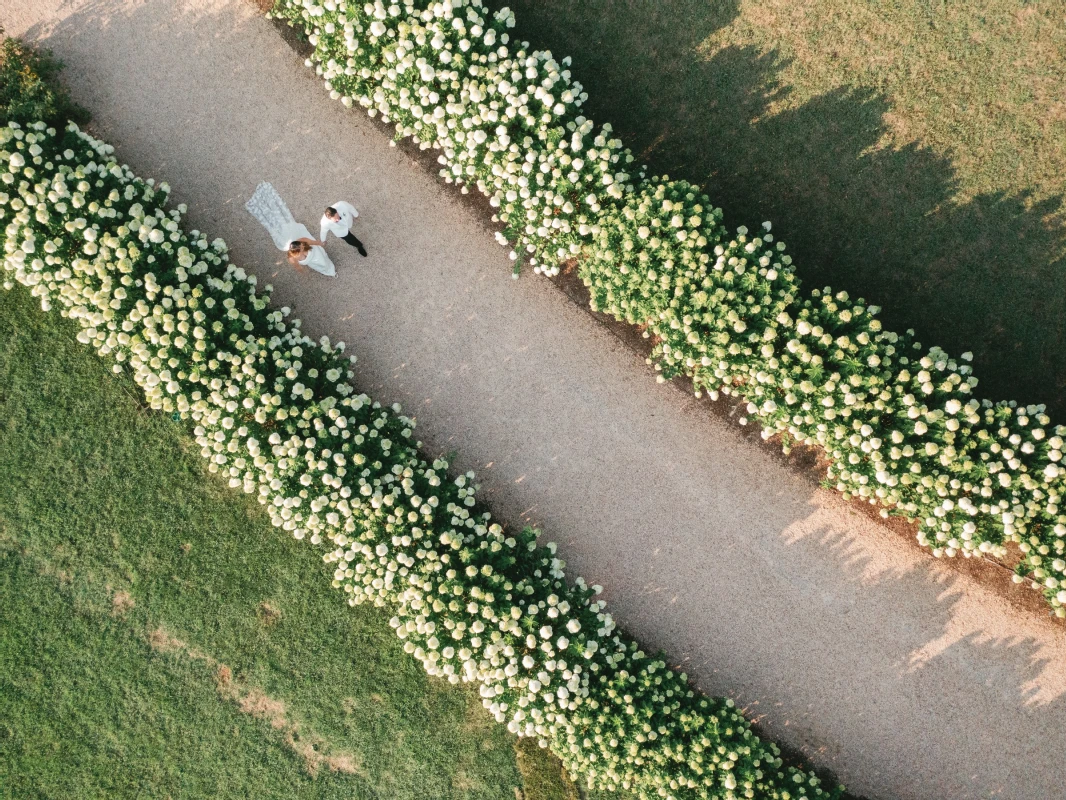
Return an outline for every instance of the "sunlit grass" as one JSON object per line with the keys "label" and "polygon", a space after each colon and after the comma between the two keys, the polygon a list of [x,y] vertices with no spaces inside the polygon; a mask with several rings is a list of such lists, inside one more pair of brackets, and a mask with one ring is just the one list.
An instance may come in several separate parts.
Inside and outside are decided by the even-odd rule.
{"label": "sunlit grass", "polygon": [[131,381],[111,375],[105,362],[75,342],[66,322],[39,310],[23,288],[0,293],[0,788],[10,797],[92,797],[477,798],[510,800],[522,784],[512,737],[483,710],[475,694],[427,677],[388,627],[388,611],[346,606],[311,546],[294,541],[270,526],[257,505],[207,474],[179,424],[139,407]]}

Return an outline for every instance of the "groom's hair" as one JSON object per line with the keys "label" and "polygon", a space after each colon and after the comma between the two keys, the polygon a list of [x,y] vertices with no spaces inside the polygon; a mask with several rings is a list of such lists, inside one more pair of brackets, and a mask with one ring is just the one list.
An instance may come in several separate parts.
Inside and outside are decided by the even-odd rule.
{"label": "groom's hair", "polygon": [[331,206],[326,208],[327,215],[331,216],[339,215],[334,207]]}

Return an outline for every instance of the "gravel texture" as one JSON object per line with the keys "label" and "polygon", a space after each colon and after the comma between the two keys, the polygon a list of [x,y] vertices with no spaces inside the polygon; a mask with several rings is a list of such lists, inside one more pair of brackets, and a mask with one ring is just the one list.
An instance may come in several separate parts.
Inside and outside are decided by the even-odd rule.
{"label": "gravel texture", "polygon": [[[734,696],[768,732],[871,798],[1058,798],[1066,796],[1060,738],[1066,727],[1066,640],[1062,628],[1032,612],[1019,612],[1000,591],[930,558],[740,434],[739,430],[670,385],[658,385],[633,352],[547,281],[531,276],[512,282],[506,252],[493,241],[482,213],[436,183],[423,166],[395,148],[367,116],[329,100],[319,80],[252,5],[233,0],[52,2],[48,0],[3,0],[0,21],[9,33],[44,43],[66,62],[69,87],[94,114],[94,127],[139,174],[171,182],[174,201],[190,204],[189,222],[229,242],[234,260],[277,287],[276,300],[293,306],[312,332],[345,340],[360,359],[359,386],[384,402],[400,401],[419,420],[419,433],[430,452],[458,451],[458,466],[478,469],[486,498],[506,522],[536,524],[559,543],[571,569],[602,585],[618,619],[647,643],[662,647],[709,692]],[[366,260],[337,239],[328,244],[339,278],[295,274],[242,206],[260,180],[270,180],[313,232],[324,204],[350,199],[362,212],[354,231],[371,253]]]}

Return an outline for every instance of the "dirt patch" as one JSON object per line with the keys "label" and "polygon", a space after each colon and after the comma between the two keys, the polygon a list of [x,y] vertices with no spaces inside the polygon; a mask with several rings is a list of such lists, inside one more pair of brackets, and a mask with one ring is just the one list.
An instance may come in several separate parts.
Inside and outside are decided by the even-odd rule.
{"label": "dirt patch", "polygon": [[232,670],[226,664],[221,664],[215,672],[215,678],[216,684],[221,692],[229,691],[232,684],[233,677]]}
{"label": "dirt patch", "polygon": [[149,631],[148,636],[149,643],[153,650],[161,653],[172,654],[183,654],[194,660],[203,662],[210,667],[214,667],[218,662],[213,658],[170,633],[165,627],[160,626]]}
{"label": "dirt patch", "polygon": [[148,642],[152,649],[158,652],[165,653],[172,653],[181,652],[187,650],[188,646],[184,641],[175,637],[162,627],[158,627],[148,632]]}
{"label": "dirt patch", "polygon": [[470,794],[474,789],[478,788],[478,784],[472,780],[464,769],[457,769],[452,779],[452,786],[464,796]]}
{"label": "dirt patch", "polygon": [[342,774],[361,774],[361,761],[356,755],[342,751],[334,751],[329,742],[293,717],[286,703],[269,695],[261,689],[236,677],[230,667],[187,643],[161,626],[148,631],[147,639],[153,650],[160,653],[183,655],[213,670],[213,677],[219,696],[235,704],[241,712],[268,723],[272,729],[281,733],[286,746],[301,758],[308,773],[314,777],[323,768]]}
{"label": "dirt patch", "polygon": [[111,600],[111,611],[114,616],[123,616],[131,609],[135,606],[135,602],[129,593],[125,591],[120,590],[113,593]]}
{"label": "dirt patch", "polygon": [[268,723],[273,730],[281,732],[286,746],[301,758],[309,775],[317,775],[321,768],[344,774],[361,774],[360,761],[353,754],[342,752],[329,752],[331,748],[326,740],[293,718],[286,703],[267,694],[258,688],[235,682],[228,667],[222,664],[216,672],[216,682],[222,695],[236,703],[241,712]]}
{"label": "dirt patch", "polygon": [[73,583],[74,577],[72,572],[44,559],[40,564],[40,574],[56,579],[62,586],[68,586]]}
{"label": "dirt patch", "polygon": [[257,612],[257,616],[265,627],[270,627],[276,624],[281,620],[282,614],[280,610],[269,601],[263,601],[258,607]]}
{"label": "dirt patch", "polygon": [[266,720],[274,729],[282,729],[289,726],[287,715],[287,707],[285,703],[270,697],[256,688],[252,688],[237,697],[238,705],[243,713],[250,714],[258,719]]}
{"label": "dirt patch", "polygon": [[326,757],[324,762],[327,767],[331,771],[344,774],[360,774],[361,770],[353,757],[346,754],[340,755],[333,755]]}

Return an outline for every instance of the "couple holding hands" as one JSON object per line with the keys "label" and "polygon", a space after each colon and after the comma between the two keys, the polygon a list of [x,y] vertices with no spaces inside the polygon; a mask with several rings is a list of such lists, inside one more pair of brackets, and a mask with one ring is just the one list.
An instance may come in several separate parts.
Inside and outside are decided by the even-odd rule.
{"label": "couple holding hands", "polygon": [[271,184],[265,182],[260,184],[245,207],[269,232],[276,246],[286,254],[289,262],[300,272],[306,267],[329,277],[336,277],[335,266],[325,251],[324,246],[328,234],[332,233],[352,246],[363,256],[368,255],[361,241],[350,231],[359,212],[349,203],[340,200],[327,208],[321,220],[319,240],[315,240],[304,225],[295,221],[287,206]]}

